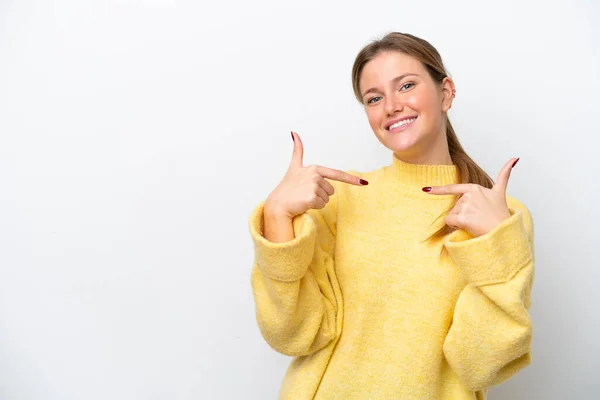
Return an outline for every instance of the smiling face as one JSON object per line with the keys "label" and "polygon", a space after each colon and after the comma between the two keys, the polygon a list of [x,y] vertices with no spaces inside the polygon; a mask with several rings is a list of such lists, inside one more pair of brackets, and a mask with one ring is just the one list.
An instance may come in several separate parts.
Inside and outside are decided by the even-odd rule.
{"label": "smiling face", "polygon": [[398,51],[384,51],[365,64],[360,77],[360,92],[370,126],[381,143],[392,151],[400,158],[408,162],[424,164],[451,164],[448,151],[445,127],[445,114],[452,104],[454,85],[451,79],[447,77],[440,83],[435,82],[423,64],[417,59]]}

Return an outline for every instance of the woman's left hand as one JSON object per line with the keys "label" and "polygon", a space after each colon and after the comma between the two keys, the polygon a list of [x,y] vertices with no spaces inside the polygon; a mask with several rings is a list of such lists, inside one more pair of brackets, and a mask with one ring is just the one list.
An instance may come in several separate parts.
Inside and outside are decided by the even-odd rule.
{"label": "woman's left hand", "polygon": [[504,167],[499,174],[495,184],[491,190],[476,184],[455,184],[423,188],[424,191],[432,195],[456,195],[460,197],[453,208],[445,218],[446,224],[457,229],[465,230],[475,237],[486,235],[511,215],[506,200],[506,190],[511,171],[519,159],[512,158]]}

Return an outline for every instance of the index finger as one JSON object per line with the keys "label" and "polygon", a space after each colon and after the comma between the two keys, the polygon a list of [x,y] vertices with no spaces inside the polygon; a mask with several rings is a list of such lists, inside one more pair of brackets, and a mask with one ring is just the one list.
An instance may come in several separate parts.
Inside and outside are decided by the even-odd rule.
{"label": "index finger", "polygon": [[363,179],[340,170],[325,167],[321,166],[317,166],[317,172],[325,178],[346,183],[358,186],[362,186],[369,185],[367,181]]}
{"label": "index finger", "polygon": [[468,192],[471,188],[472,184],[448,184],[450,185],[428,187],[424,187],[422,190],[430,194],[437,195],[462,195]]}

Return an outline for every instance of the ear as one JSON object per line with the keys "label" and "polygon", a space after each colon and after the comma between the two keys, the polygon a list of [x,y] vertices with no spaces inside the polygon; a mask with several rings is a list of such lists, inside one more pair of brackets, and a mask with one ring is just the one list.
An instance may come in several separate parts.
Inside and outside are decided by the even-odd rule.
{"label": "ear", "polygon": [[442,82],[441,86],[442,92],[442,111],[444,112],[448,111],[451,107],[454,99],[456,90],[455,91],[455,86],[453,80],[449,77],[445,77]]}

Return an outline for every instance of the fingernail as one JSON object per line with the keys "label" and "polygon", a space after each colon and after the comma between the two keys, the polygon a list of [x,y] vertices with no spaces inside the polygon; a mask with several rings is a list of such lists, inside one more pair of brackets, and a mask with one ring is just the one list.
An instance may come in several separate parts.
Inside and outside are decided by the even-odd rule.
{"label": "fingernail", "polygon": [[291,136],[293,141],[295,141],[293,133],[293,131],[291,131]]}
{"label": "fingernail", "polygon": [[363,179],[359,179],[359,183],[363,185],[368,185],[368,181],[367,181]]}
{"label": "fingernail", "polygon": [[425,192],[430,192],[432,189],[432,187],[424,187],[421,189]]}
{"label": "fingernail", "polygon": [[521,158],[517,158],[513,164],[511,168],[514,168],[516,164],[517,164],[520,159]]}

